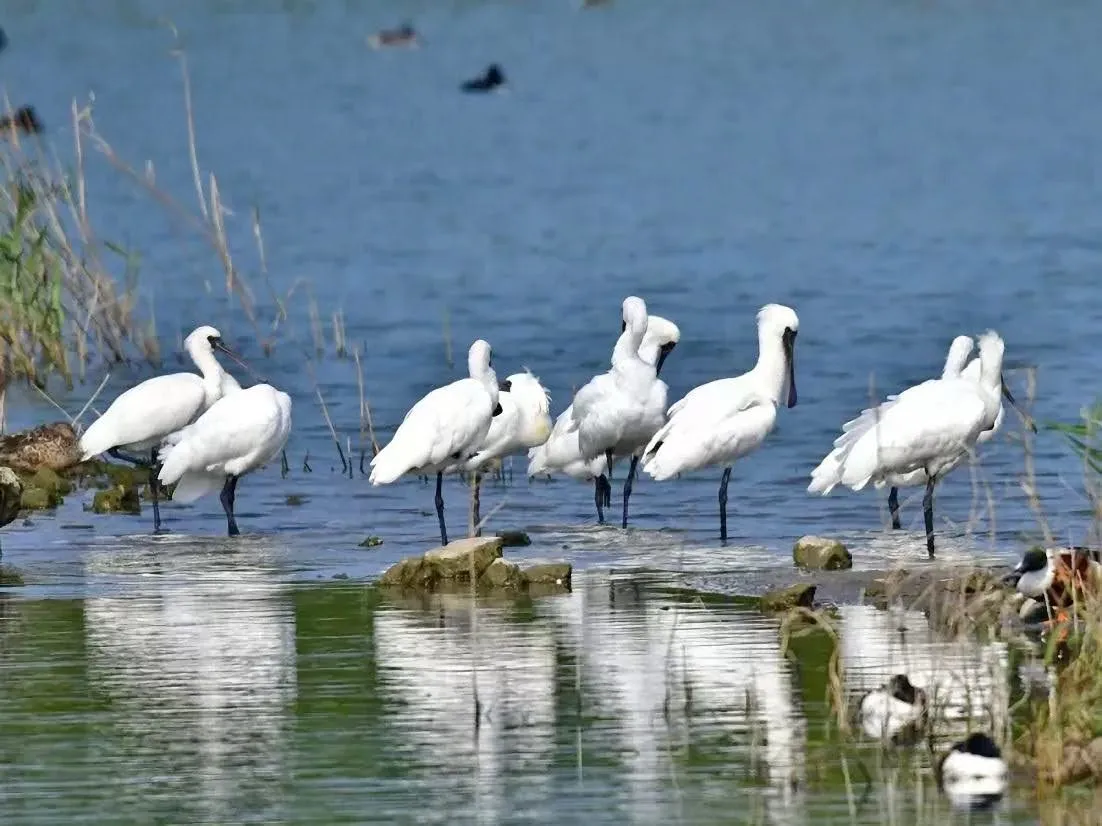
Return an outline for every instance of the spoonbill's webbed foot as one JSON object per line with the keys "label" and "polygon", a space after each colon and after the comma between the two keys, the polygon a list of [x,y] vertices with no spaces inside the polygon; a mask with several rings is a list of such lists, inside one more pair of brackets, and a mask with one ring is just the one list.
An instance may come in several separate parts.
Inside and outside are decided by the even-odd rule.
{"label": "spoonbill's webbed foot", "polygon": [[438,518],[441,537],[441,544],[446,546],[448,543],[446,525],[444,515],[444,503],[442,493],[442,488],[443,472],[437,472],[436,483],[435,504]]}
{"label": "spoonbill's webbed foot", "polygon": [[235,491],[238,478],[235,476],[228,476],[220,495],[220,500],[227,517],[228,536],[232,537],[239,536],[240,532],[237,525],[234,512],[235,496]]}
{"label": "spoonbill's webbed foot", "polygon": [[632,455],[628,473],[624,484],[623,499],[622,529],[626,529],[628,522],[629,499],[633,488],[633,481],[636,475],[639,458],[637,455]]}
{"label": "spoonbill's webbed foot", "polygon": [[898,489],[893,486],[890,490],[888,497],[888,505],[891,518],[891,525],[893,530],[897,530],[901,529],[901,524],[899,514]]}
{"label": "spoonbill's webbed foot", "polygon": [[933,517],[933,493],[935,482],[934,478],[929,477],[927,483],[925,493],[923,499],[923,510],[926,534],[926,542],[929,558],[933,560],[935,553]]}
{"label": "spoonbill's webbed foot", "polygon": [[720,514],[720,537],[722,541],[727,541],[727,490],[732,468],[728,467],[724,469],[718,495]]}

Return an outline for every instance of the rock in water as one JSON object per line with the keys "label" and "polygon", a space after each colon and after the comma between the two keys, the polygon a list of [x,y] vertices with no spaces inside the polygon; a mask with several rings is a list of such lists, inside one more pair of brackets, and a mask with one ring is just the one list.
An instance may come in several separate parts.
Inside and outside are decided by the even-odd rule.
{"label": "rock in water", "polygon": [[53,422],[27,430],[0,437],[0,464],[25,473],[33,473],[43,468],[55,471],[61,471],[78,464],[81,458],[79,439],[69,422]]}
{"label": "rock in water", "polygon": [[22,482],[16,473],[9,467],[0,467],[0,527],[10,524],[16,517],[20,511],[23,488]]}
{"label": "rock in water", "polygon": [[835,570],[848,569],[852,567],[852,556],[844,544],[837,540],[814,536],[804,536],[796,542],[793,551],[793,558],[796,565],[809,570]]}
{"label": "rock in water", "polygon": [[812,608],[817,586],[809,583],[799,583],[785,588],[774,589],[762,596],[760,606],[761,610],[767,613],[784,612],[797,607]]}
{"label": "rock in water", "polygon": [[425,553],[424,561],[439,568],[442,579],[469,582],[473,566],[474,577],[476,581],[490,565],[502,555],[503,542],[500,537],[471,537],[454,541]]}

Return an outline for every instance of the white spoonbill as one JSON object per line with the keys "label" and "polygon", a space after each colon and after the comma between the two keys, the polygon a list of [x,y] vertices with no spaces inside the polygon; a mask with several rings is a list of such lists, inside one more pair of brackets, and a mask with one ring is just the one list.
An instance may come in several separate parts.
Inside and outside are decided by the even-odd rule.
{"label": "white spoonbill", "polygon": [[234,512],[236,486],[240,477],[272,461],[286,445],[291,429],[291,400],[289,395],[264,382],[223,396],[192,424],[166,437],[159,453],[161,465],[157,480],[164,485],[178,483],[173,493],[173,501],[188,503],[222,486],[220,500],[226,515],[229,537],[240,535]]}
{"label": "white spoonbill", "polygon": [[481,474],[488,462],[543,445],[552,431],[552,424],[549,413],[550,395],[536,376],[527,370],[509,376],[499,384],[498,402],[501,412],[492,418],[490,428],[474,455],[445,469],[445,473],[461,470],[473,473],[473,519],[477,534],[480,521],[480,490]]}
{"label": "white spoonbill", "polygon": [[[577,431],[573,421],[573,403],[557,417],[551,435],[544,444],[530,450],[528,472],[529,477],[542,473],[561,472],[579,481],[594,482],[594,498],[600,524],[605,522],[603,507],[611,505],[611,486],[607,478],[610,473],[607,458],[602,455],[588,461],[582,457]],[[645,363],[655,365],[656,376],[660,374],[664,362],[680,340],[680,331],[676,324],[658,315],[649,315],[646,332],[639,349],[639,356]],[[633,479],[637,461],[638,449],[634,455],[629,480]],[[630,495],[631,485],[625,480],[625,491]],[[622,526],[626,528],[626,506]]]}
{"label": "white spoonbill", "polygon": [[724,466],[719,490],[720,530],[721,541],[727,538],[727,490],[733,463],[759,447],[775,425],[778,405],[785,396],[789,409],[797,404],[794,362],[794,350],[799,324],[795,311],[785,305],[767,304],[757,314],[759,353],[756,365],[748,372],[736,377],[716,380],[696,387],[669,409],[669,421],[651,439],[643,454],[643,470],[657,480],[667,480],[680,473],[710,466]]}
{"label": "white spoonbill", "polygon": [[490,429],[492,418],[503,410],[499,402],[499,384],[493,369],[491,346],[480,338],[471,345],[468,358],[469,377],[432,390],[409,410],[391,440],[372,460],[369,481],[374,485],[390,484],[408,472],[423,474],[436,473],[436,505],[442,544],[448,543],[444,515],[442,489],[443,472],[457,462],[466,460],[478,452]]}
{"label": "white spoonbill", "polygon": [[[962,377],[978,382],[980,378],[980,363],[978,359],[969,360],[974,346],[972,337],[962,335],[953,339],[941,375],[943,379]],[[928,480],[925,468],[918,468],[908,473],[887,474],[875,483],[876,488],[890,485],[888,501],[892,529],[897,530],[902,527],[899,515],[898,487],[924,486]],[[838,484],[841,477],[844,448],[836,448],[812,471],[812,481],[808,488],[811,493],[825,493]],[[1016,410],[1030,429],[1036,433],[1036,426],[1031,417],[1018,408],[1015,399],[1003,380],[1001,387],[1002,394]],[[999,412],[993,425],[978,436],[976,444],[982,444],[993,438],[1000,428],[1004,417],[1004,411],[1000,403]],[[968,454],[962,453],[953,467],[943,470],[941,476],[945,475],[961,463]],[[842,428],[847,431],[859,422],[859,418],[846,423]],[[897,396],[888,396],[893,400]]]}
{"label": "white spoonbill", "polygon": [[[646,363],[638,353],[649,322],[645,302],[639,297],[629,296],[622,303],[622,331],[613,353],[611,369],[593,378],[575,394],[572,406],[572,419],[578,435],[579,450],[583,460],[588,461],[604,456],[609,470],[613,463],[613,456],[634,454],[665,422],[665,411],[668,389],[664,381],[657,378],[657,363]],[[625,503],[631,492],[630,476],[625,485]]]}
{"label": "white spoonbill", "polygon": [[[217,349],[240,363],[240,359],[224,345],[220,332],[211,326],[200,326],[187,336],[184,342],[185,349],[202,375],[184,372],[157,376],[126,390],[115,399],[103,414],[84,431],[80,441],[84,461],[103,452],[113,457],[150,470],[150,491],[154,515],[154,532],[160,531],[158,468],[158,447],[164,438],[192,422],[227,392],[241,387],[223,368],[213,353]],[[132,455],[148,451],[148,458]]]}
{"label": "white spoonbill", "polygon": [[923,501],[927,548],[930,558],[934,556],[933,511],[933,489],[939,479],[959,464],[963,455],[971,452],[981,434],[994,426],[1001,408],[1002,370],[1004,343],[997,333],[988,332],[979,337],[980,376],[978,381],[962,376],[929,380],[906,390],[875,407],[867,409],[846,425],[844,433],[835,442],[834,460],[841,469],[830,477],[830,484],[812,484],[825,495],[838,483],[858,491],[870,482],[881,485],[891,478],[921,469],[926,475],[926,490]]}

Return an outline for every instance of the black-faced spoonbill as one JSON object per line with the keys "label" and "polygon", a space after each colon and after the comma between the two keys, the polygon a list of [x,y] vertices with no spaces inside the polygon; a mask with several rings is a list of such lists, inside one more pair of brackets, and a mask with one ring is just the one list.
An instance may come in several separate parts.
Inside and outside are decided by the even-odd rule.
{"label": "black-faced spoonbill", "polygon": [[[962,335],[953,339],[941,375],[943,379],[962,377],[978,382],[980,378],[980,363],[978,359],[969,360],[974,346],[972,337]],[[925,468],[919,468],[908,473],[886,474],[874,484],[877,488],[890,485],[888,501],[892,530],[901,529],[899,513],[898,487],[925,486],[928,480]],[[843,463],[841,458],[845,453],[844,447],[836,447],[812,472],[812,481],[807,490],[812,493],[827,493],[840,482]],[[1000,429],[1004,416],[1004,411],[1000,403],[999,412],[993,425],[978,436],[976,444],[982,444],[990,440]],[[1036,433],[1036,426],[1029,415],[1018,408],[1011,393],[1003,380],[1002,394],[1016,410],[1030,429]],[[953,467],[943,470],[941,476],[945,475],[961,463],[968,454],[962,453]],[[843,425],[843,430],[848,432],[860,419],[855,419]],[[836,443],[844,443],[844,435]]]}
{"label": "black-faced spoonbill", "polygon": [[[604,506],[611,506],[611,486],[608,480],[611,471],[605,454],[587,461],[582,455],[573,416],[573,403],[556,419],[551,435],[544,444],[529,451],[528,477],[546,473],[561,472],[575,480],[594,483],[594,497],[599,523],[604,524]],[[648,315],[646,332],[639,348],[639,356],[644,362],[655,366],[656,376],[660,375],[664,362],[680,340],[680,331],[676,324],[660,316]],[[625,481],[625,496],[622,527],[627,528],[627,500],[631,492],[640,450],[654,434],[650,432],[633,454],[628,476]]]}
{"label": "black-faced spoonbill", "polygon": [[[593,378],[575,394],[572,406],[573,425],[576,430],[580,455],[587,462],[604,457],[609,472],[615,455],[633,455],[632,467],[625,482],[624,525],[637,460],[634,455],[664,423],[668,389],[666,383],[657,377],[657,362],[646,362],[641,356],[640,349],[648,327],[648,316],[645,302],[639,297],[629,296],[622,303],[622,331],[613,352],[610,370]],[[606,487],[606,501],[610,501],[610,492]]]}
{"label": "black-faced spoonbill", "polygon": [[[228,391],[240,389],[238,383],[221,366],[214,354],[217,349],[241,364],[240,359],[226,347],[218,330],[210,326],[199,326],[184,341],[185,349],[202,375],[183,372],[154,377],[126,390],[115,399],[104,413],[84,431],[80,443],[83,461],[105,452],[117,459],[150,469],[150,492],[154,515],[154,532],[161,530],[158,497],[158,448],[164,438],[190,424]],[[133,455],[148,452],[148,457]]]}
{"label": "black-faced spoonbill", "polygon": [[498,402],[501,412],[492,418],[490,428],[473,456],[446,469],[445,474],[461,470],[472,473],[473,496],[472,515],[476,534],[480,534],[480,489],[481,473],[489,462],[542,445],[553,429],[549,414],[550,396],[537,377],[526,371],[510,375],[499,384]]}
{"label": "black-faced spoonbill", "polygon": [[748,372],[736,377],[716,380],[694,388],[669,409],[669,421],[651,439],[643,454],[643,470],[658,481],[667,480],[680,473],[712,466],[724,466],[718,495],[721,541],[727,538],[727,490],[733,463],[759,447],[775,425],[778,405],[787,397],[787,407],[794,407],[797,402],[794,361],[794,350],[799,324],[795,311],[785,305],[767,304],[757,314],[759,353],[756,365]]}
{"label": "black-faced spoonbill", "polygon": [[408,472],[423,474],[436,473],[436,489],[435,502],[442,544],[448,544],[442,492],[443,472],[456,463],[468,459],[478,451],[490,428],[492,418],[502,411],[499,401],[499,384],[492,366],[492,352],[489,344],[480,338],[471,345],[468,358],[469,376],[433,390],[416,403],[408,412],[389,443],[371,461],[372,471],[369,478],[372,485],[390,484]]}
{"label": "black-faced spoonbill", "polygon": [[830,478],[838,480],[821,488],[825,495],[837,483],[858,491],[870,483],[881,484],[900,475],[922,470],[927,480],[923,503],[927,550],[930,558],[934,558],[933,490],[938,480],[961,462],[964,455],[971,453],[981,433],[994,427],[1002,408],[1001,395],[1005,386],[1001,376],[1004,343],[997,333],[988,332],[979,337],[979,380],[963,376],[929,380],[906,390],[874,408],[867,409],[847,424],[832,453],[839,469]]}
{"label": "black-faced spoonbill", "polygon": [[161,464],[158,480],[162,484],[178,484],[173,493],[173,501],[187,503],[221,487],[220,499],[227,518],[228,536],[240,535],[234,512],[236,486],[240,477],[270,462],[281,453],[291,432],[291,400],[289,395],[265,383],[224,395],[192,424],[167,437],[159,453]]}

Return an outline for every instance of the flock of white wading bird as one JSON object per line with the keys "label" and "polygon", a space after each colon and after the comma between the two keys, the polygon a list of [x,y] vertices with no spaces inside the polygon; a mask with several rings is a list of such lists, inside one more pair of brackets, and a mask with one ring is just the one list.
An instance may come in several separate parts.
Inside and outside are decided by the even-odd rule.
{"label": "flock of white wading bird", "polygon": [[[552,426],[547,389],[527,370],[499,382],[493,369],[490,344],[474,341],[468,356],[469,377],[432,390],[409,410],[389,443],[371,460],[371,484],[390,484],[406,474],[436,475],[435,502],[442,544],[448,543],[441,483],[446,473],[473,472],[476,509],[479,474],[493,461],[528,450],[528,476],[558,472],[592,483],[599,522],[611,503],[611,468],[621,457],[630,459],[624,484],[622,526],[627,527],[629,501],[638,467],[659,482],[702,467],[722,467],[718,496],[721,540],[727,537],[727,491],[734,462],[761,446],[775,424],[780,405],[797,405],[794,357],[799,321],[794,309],[778,304],[766,304],[757,314],[759,349],[757,363],[747,373],[698,385],[667,409],[667,384],[658,377],[665,360],[681,338],[676,324],[648,313],[643,299],[632,295],[623,300],[621,333],[612,352],[610,369],[586,382]],[[217,329],[203,325],[186,337],[185,348],[202,375],[178,373],[151,378],[123,392],[80,437],[84,459],[103,453],[150,469],[155,532],[160,530],[159,488],[176,483],[173,500],[187,503],[220,488],[230,536],[239,534],[233,510],[238,478],[280,456],[291,431],[290,396],[263,382],[244,390],[214,357],[219,351],[252,372],[224,343]],[[973,339],[962,335],[953,341],[941,376],[911,387],[847,422],[833,449],[811,473],[810,492],[826,494],[839,484],[854,489],[888,486],[893,528],[899,528],[898,487],[925,485],[923,504],[928,554],[934,555],[933,493],[936,483],[997,432],[1003,419],[1002,396],[1015,403],[1002,378],[1003,340],[989,331],[978,337],[978,358],[972,359]]]}
{"label": "flock of white wading bird", "polygon": [[[723,467],[719,491],[720,535],[725,540],[727,491],[733,463],[760,446],[774,427],[779,406],[797,404],[794,351],[800,321],[791,307],[768,303],[757,314],[759,353],[756,365],[745,374],[701,384],[667,409],[667,385],[657,376],[681,335],[675,323],[648,314],[644,300],[631,295],[623,301],[621,333],[612,352],[611,368],[585,384],[552,426],[548,392],[530,372],[515,373],[499,383],[492,366],[490,344],[480,339],[469,348],[469,377],[433,390],[411,408],[388,444],[372,459],[371,484],[390,484],[406,474],[436,474],[436,506],[442,543],[447,544],[442,495],[443,476],[455,472],[473,472],[476,492],[480,473],[493,460],[528,450],[530,476],[557,471],[592,483],[599,520],[611,502],[611,468],[619,458],[631,458],[624,485],[622,526],[626,527],[633,480],[638,467],[658,481],[708,466]],[[85,460],[101,453],[149,467],[155,531],[160,530],[159,493],[161,486],[176,484],[172,500],[187,502],[219,489],[231,537],[239,533],[233,511],[238,478],[280,456],[291,431],[290,396],[263,382],[245,389],[221,367],[214,353],[222,352],[248,370],[212,327],[202,326],[188,335],[184,346],[202,375],[179,373],[152,378],[124,391],[80,437]],[[934,485],[998,430],[1003,418],[1002,395],[1015,404],[1002,379],[1003,341],[994,331],[979,335],[978,358],[970,361],[974,341],[965,335],[954,339],[941,375],[903,391],[846,423],[832,450],[812,472],[809,492],[828,494],[837,484],[855,489],[888,486],[893,528],[899,528],[897,487],[923,485],[927,552],[934,554],[932,502]],[[990,737],[976,732],[950,750],[937,766],[945,790],[981,802],[1000,796],[1006,784],[1006,766]],[[899,674],[886,685],[862,697],[857,710],[865,734],[898,742],[911,739],[927,725],[927,695]],[[1033,554],[1014,571],[1023,592],[1043,591],[1052,581],[1053,561]]]}

